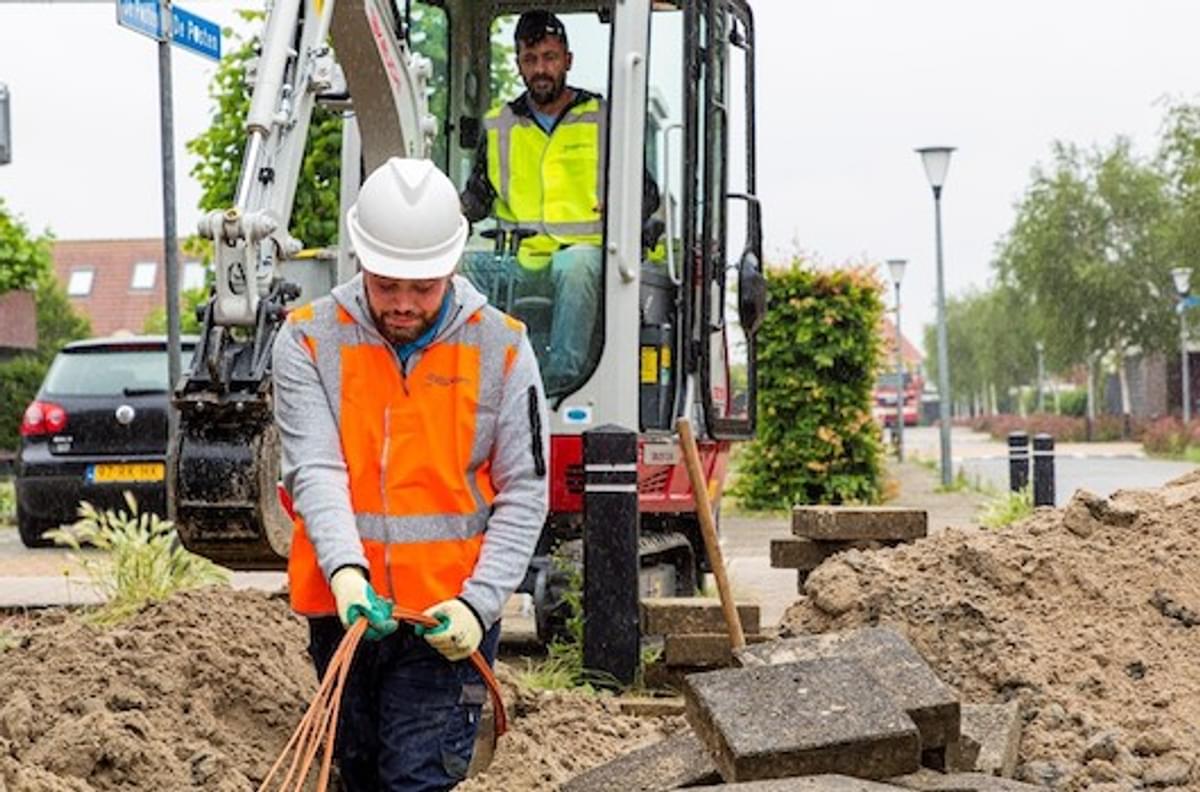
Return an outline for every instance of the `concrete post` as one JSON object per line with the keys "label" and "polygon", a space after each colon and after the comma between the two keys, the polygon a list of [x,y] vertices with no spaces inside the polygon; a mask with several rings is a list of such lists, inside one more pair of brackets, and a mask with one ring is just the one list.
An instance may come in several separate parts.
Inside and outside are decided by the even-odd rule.
{"label": "concrete post", "polygon": [[1023,431],[1015,431],[1009,433],[1007,440],[1008,446],[1010,491],[1017,492],[1028,486],[1030,461],[1029,452],[1029,438],[1027,433]]}
{"label": "concrete post", "polygon": [[583,662],[588,671],[599,672],[602,681],[610,679],[623,686],[635,682],[640,662],[639,566],[638,551],[639,520],[637,482],[638,433],[618,426],[606,425],[584,433],[583,446],[585,473],[584,519]]}
{"label": "concrete post", "polygon": [[1033,474],[1034,478],[1033,495],[1033,502],[1035,506],[1055,506],[1055,477],[1054,438],[1048,434],[1040,433],[1033,438]]}

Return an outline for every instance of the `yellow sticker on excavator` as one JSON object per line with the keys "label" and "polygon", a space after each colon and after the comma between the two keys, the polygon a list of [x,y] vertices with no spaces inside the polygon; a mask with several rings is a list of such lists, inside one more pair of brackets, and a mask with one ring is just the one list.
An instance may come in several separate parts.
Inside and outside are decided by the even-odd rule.
{"label": "yellow sticker on excavator", "polygon": [[640,381],[644,384],[652,384],[658,382],[658,350],[654,347],[645,346],[641,348],[641,369]]}
{"label": "yellow sticker on excavator", "polygon": [[661,367],[668,370],[671,366],[671,347],[664,345],[660,349]]}

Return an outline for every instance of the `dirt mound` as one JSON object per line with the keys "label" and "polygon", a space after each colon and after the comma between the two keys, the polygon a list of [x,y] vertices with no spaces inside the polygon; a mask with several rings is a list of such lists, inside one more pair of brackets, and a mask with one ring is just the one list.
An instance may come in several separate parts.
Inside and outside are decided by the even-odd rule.
{"label": "dirt mound", "polygon": [[[315,691],[316,679],[306,652],[307,627],[290,612],[285,597],[260,592],[208,589],[181,595],[146,609],[118,628],[89,626],[76,612],[53,610],[0,623],[0,792],[97,792],[104,790],[214,790],[224,792],[254,790],[282,748]],[[613,699],[580,693],[531,691],[521,688],[502,662],[496,669],[509,703],[510,731],[501,741],[489,772],[464,784],[465,791],[552,789],[567,778],[676,729],[682,719],[661,721],[621,715]]]}
{"label": "dirt mound", "polygon": [[315,676],[305,651],[307,632],[304,624],[290,613],[285,598],[258,592],[210,589],[179,595],[168,602],[149,607],[118,628],[104,629],[86,624],[78,615],[62,611],[48,611],[18,626],[9,625],[9,648],[0,655],[0,787],[11,792],[108,789],[251,790],[278,754],[315,689]]}
{"label": "dirt mound", "polygon": [[1145,786],[1200,789],[1200,489],[1199,473],[1186,476],[1160,490],[1119,492],[1110,501],[1080,492],[1065,510],[1042,510],[1021,524],[997,532],[949,530],[906,547],[870,552],[851,551],[828,561],[809,576],[805,595],[784,615],[783,630],[793,635],[872,624],[890,625],[905,633],[945,680],[958,688],[964,700],[983,703],[1019,699],[1026,722],[1019,775],[1032,782],[1075,791],[1111,782],[1113,790]]}
{"label": "dirt mound", "polygon": [[463,783],[458,789],[464,792],[516,792],[526,790],[553,790],[572,777],[644,745],[662,739],[685,725],[683,718],[643,718],[622,714],[614,698],[573,691],[535,691],[518,686],[510,670],[501,665],[497,675],[507,695],[510,730],[500,741],[493,762],[486,772]]}

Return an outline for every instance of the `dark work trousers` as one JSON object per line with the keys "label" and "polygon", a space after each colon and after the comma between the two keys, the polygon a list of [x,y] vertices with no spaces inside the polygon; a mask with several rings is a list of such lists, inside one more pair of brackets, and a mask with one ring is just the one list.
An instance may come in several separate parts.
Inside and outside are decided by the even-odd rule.
{"label": "dark work trousers", "polygon": [[[342,787],[345,792],[427,792],[451,789],[466,776],[487,691],[481,678],[469,660],[451,663],[414,633],[411,626],[403,623],[396,632],[380,641],[360,641],[343,694],[335,751]],[[344,633],[338,617],[310,619],[310,653],[319,675],[323,676]],[[499,622],[486,633],[480,647],[490,664],[494,663],[500,629]]]}

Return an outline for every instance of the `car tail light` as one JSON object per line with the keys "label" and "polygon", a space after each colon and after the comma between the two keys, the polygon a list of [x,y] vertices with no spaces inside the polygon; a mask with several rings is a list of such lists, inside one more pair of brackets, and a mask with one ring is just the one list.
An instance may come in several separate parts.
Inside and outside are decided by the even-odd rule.
{"label": "car tail light", "polygon": [[50,402],[34,401],[27,408],[23,417],[20,432],[21,436],[38,436],[46,434],[56,434],[61,432],[67,427],[67,413],[61,406]]}

